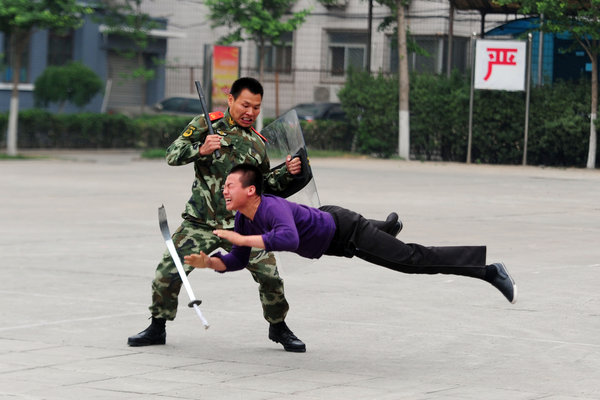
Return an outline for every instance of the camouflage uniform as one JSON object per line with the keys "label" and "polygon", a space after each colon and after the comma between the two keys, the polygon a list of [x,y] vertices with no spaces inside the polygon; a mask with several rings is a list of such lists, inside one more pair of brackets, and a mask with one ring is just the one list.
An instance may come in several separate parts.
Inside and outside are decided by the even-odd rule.
{"label": "camouflage uniform", "polygon": [[[214,132],[221,135],[220,157],[216,157],[214,153],[204,156],[199,154],[199,149],[208,133],[205,116],[201,115],[194,118],[167,150],[166,158],[169,165],[176,166],[194,162],[195,178],[192,188],[192,196],[188,201],[182,216],[184,220],[172,237],[174,243],[182,260],[184,256],[202,251],[208,254],[219,247],[229,251],[231,247],[230,243],[212,234],[213,229],[234,229],[234,212],[227,210],[222,191],[227,174],[233,166],[242,163],[257,165],[265,175],[265,185],[278,189],[284,188],[292,179],[285,166],[273,172],[269,172],[270,166],[264,142],[252,128],[239,127],[227,111],[222,118],[212,122]],[[259,286],[259,293],[265,319],[271,323],[278,323],[284,320],[289,307],[284,295],[283,281],[279,276],[273,254],[257,248],[252,254],[248,269]],[[166,251],[156,270],[155,278],[152,284],[152,304],[149,308],[155,318],[175,319],[182,281],[168,251]],[[184,265],[187,275],[195,268]]]}

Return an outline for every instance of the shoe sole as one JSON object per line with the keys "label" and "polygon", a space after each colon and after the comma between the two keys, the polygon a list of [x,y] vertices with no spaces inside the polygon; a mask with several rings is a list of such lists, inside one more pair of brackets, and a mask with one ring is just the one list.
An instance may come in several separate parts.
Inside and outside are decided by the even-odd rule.
{"label": "shoe sole", "polygon": [[165,339],[164,341],[154,342],[142,342],[144,343],[136,342],[131,342],[129,340],[127,344],[131,347],[138,347],[156,345],[165,345],[166,341]]}
{"label": "shoe sole", "polygon": [[[295,348],[287,347],[286,346],[282,344],[283,347],[285,351],[292,352],[296,352],[300,353],[302,352],[306,352],[306,347],[299,348]],[[282,343],[269,337],[270,340],[276,343],[280,344]]]}
{"label": "shoe sole", "polygon": [[517,286],[514,280],[508,271],[504,263],[498,263],[503,266],[502,267],[504,271],[510,280],[512,284],[513,288],[513,297],[512,301],[510,300],[508,301],[512,304],[515,304],[517,300],[517,295],[518,293]]}

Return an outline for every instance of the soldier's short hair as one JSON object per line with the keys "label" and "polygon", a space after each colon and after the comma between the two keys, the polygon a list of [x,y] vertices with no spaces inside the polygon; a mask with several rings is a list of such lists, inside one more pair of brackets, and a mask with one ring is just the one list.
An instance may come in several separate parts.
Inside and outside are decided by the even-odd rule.
{"label": "soldier's short hair", "polygon": [[241,92],[245,89],[249,90],[251,93],[260,95],[262,99],[264,93],[263,88],[260,82],[254,78],[248,77],[243,77],[238,79],[233,83],[231,87],[230,92],[234,99],[237,99]]}
{"label": "soldier's short hair", "polygon": [[229,173],[229,174],[238,173],[240,174],[240,181],[243,188],[250,186],[255,186],[256,190],[256,194],[260,196],[263,190],[263,175],[261,171],[257,166],[249,164],[238,164],[233,167]]}

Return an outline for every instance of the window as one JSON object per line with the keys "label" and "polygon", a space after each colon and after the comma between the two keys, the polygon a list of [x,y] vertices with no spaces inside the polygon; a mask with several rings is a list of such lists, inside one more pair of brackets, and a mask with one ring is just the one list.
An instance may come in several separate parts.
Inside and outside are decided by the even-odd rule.
{"label": "window", "polygon": [[[12,66],[11,65],[12,61],[10,51],[10,37],[7,33],[3,35],[4,40],[3,47],[4,51],[3,56],[0,61],[1,61],[0,66],[1,76],[0,81],[5,82],[12,82],[13,76]],[[23,49],[21,56],[21,65],[19,73],[19,82],[24,83],[29,82],[29,72],[28,68],[29,64],[29,48],[27,47]]]}
{"label": "window", "polygon": [[368,43],[367,33],[357,32],[329,32],[328,37],[329,41],[328,46],[328,69],[331,76],[338,77],[343,77],[349,68],[366,69],[366,55]]}
{"label": "window", "polygon": [[[408,53],[408,65],[410,71],[426,72],[440,74],[445,73],[447,68],[448,37],[419,36],[413,36],[412,39],[426,54],[421,54],[414,52]],[[467,64],[469,47],[469,38],[457,37],[453,37],[452,62],[452,68],[464,73],[468,68]],[[390,72],[396,73],[398,70],[398,51],[394,40],[390,40],[390,61],[389,59]]]}
{"label": "window", "polygon": [[[291,74],[292,68],[292,49],[293,37],[292,32],[287,32],[282,35],[281,40],[282,44],[277,46],[265,45],[264,64],[264,71],[268,73],[273,73],[277,71],[284,74]],[[257,66],[259,60],[260,54],[259,50],[257,48]]]}
{"label": "window", "polygon": [[49,32],[48,37],[48,48],[47,65],[55,65],[57,66],[64,65],[73,60],[73,31],[71,30],[66,33],[59,33],[52,31]]}

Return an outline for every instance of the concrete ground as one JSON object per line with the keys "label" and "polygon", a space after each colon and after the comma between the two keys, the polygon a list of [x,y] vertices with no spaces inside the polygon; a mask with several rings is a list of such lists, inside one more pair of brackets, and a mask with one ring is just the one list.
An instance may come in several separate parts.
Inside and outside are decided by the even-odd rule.
{"label": "concrete ground", "polygon": [[177,226],[192,183],[193,166],[170,167],[160,160],[140,160],[137,152],[50,152],[48,159],[0,161],[0,262],[3,279],[0,288],[0,399],[411,399],[541,399],[550,400],[600,399],[600,171],[511,166],[489,166],[359,159],[312,159],[312,164],[322,204],[340,204],[372,218],[383,218],[392,210],[398,211],[405,225],[399,239],[429,245],[487,244],[489,262],[504,261],[517,282],[520,296],[515,306],[508,303],[491,285],[474,279],[442,275],[429,276],[401,274],[354,259],[326,257],[314,262],[283,254],[280,268],[291,308],[286,322],[307,345],[306,354],[288,353],[267,338],[267,325],[262,316],[255,283],[246,271],[224,275],[196,270],[189,278],[212,328],[204,330],[194,312],[182,305],[176,320],[167,324],[167,345],[136,348],[126,346],[127,337],[147,327],[150,286],[155,267],[165,248],[157,223],[157,208],[164,203],[172,232]]}

